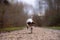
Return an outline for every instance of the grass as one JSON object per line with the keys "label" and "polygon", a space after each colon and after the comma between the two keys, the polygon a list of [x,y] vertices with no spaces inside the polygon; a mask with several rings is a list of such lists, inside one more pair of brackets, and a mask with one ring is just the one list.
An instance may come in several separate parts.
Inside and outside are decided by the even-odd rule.
{"label": "grass", "polygon": [[56,26],[57,27],[45,27],[51,29],[60,30],[60,27]]}
{"label": "grass", "polygon": [[8,32],[17,30],[21,30],[25,27],[7,27],[5,28],[0,28],[0,32]]}

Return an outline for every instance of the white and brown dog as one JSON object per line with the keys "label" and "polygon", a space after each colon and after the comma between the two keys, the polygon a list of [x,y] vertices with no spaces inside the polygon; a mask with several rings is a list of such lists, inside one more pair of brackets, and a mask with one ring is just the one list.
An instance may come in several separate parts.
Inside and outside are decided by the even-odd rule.
{"label": "white and brown dog", "polygon": [[29,17],[29,20],[28,18],[26,22],[27,26],[27,30],[29,27],[31,30],[31,34],[33,29],[32,25],[33,27],[35,23],[34,22],[31,17],[30,19]]}

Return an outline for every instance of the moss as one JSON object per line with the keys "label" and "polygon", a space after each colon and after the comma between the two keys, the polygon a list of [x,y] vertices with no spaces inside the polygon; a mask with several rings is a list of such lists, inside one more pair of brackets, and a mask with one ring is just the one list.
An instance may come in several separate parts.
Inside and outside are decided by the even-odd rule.
{"label": "moss", "polygon": [[58,26],[55,27],[55,26],[51,27],[45,27],[51,29],[60,30],[60,27]]}
{"label": "moss", "polygon": [[0,28],[0,32],[8,32],[17,30],[21,30],[25,27],[7,27],[5,28]]}

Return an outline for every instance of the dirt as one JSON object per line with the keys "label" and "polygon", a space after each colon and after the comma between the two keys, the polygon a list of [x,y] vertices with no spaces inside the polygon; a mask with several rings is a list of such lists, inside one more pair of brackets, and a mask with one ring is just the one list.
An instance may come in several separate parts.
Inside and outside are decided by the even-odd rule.
{"label": "dirt", "polygon": [[10,32],[2,33],[0,33],[0,40],[60,40],[60,30],[56,30],[50,29],[45,28],[33,27],[33,32],[34,33],[30,34],[30,30],[27,30],[26,28],[22,30],[18,30]]}

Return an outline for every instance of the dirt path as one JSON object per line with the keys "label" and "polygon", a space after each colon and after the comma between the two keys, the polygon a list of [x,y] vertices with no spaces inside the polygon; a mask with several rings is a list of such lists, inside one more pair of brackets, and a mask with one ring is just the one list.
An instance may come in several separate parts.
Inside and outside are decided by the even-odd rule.
{"label": "dirt path", "polygon": [[33,28],[33,33],[31,34],[29,34],[30,31],[26,29],[15,31],[11,32],[3,33],[0,34],[0,40],[60,40],[60,31],[58,30],[47,29],[45,28],[33,27],[34,29]]}

